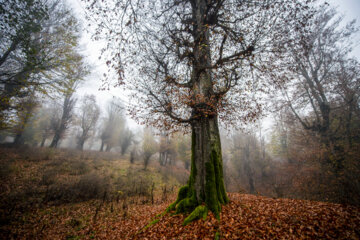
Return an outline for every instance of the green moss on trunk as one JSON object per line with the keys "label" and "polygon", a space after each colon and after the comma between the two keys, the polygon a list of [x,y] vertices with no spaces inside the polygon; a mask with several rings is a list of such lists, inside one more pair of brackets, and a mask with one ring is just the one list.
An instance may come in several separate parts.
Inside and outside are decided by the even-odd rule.
{"label": "green moss on trunk", "polygon": [[194,220],[202,218],[204,220],[206,220],[208,212],[208,208],[206,206],[202,205],[198,206],[197,206],[193,212],[184,220],[183,225],[187,225]]}
{"label": "green moss on trunk", "polygon": [[[212,211],[218,220],[220,219],[221,205],[225,204],[229,201],[225,190],[223,176],[222,158],[220,137],[216,119],[203,119],[203,121],[198,123],[198,125],[193,126],[192,138],[191,170],[188,184],[180,189],[178,195],[177,200],[168,207],[166,211],[168,212],[176,210],[176,213],[185,213],[192,212],[187,219],[186,217],[186,224],[190,221],[194,220],[200,210],[205,211],[204,208],[198,208],[201,206],[206,206],[206,211]],[[198,165],[201,169],[196,169]],[[198,176],[197,174],[203,174],[202,176]]]}

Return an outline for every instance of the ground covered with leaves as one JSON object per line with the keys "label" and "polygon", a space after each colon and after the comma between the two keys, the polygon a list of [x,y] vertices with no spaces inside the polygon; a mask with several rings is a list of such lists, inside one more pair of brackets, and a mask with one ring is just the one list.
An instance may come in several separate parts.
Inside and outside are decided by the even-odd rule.
{"label": "ground covered with leaves", "polygon": [[0,149],[0,181],[0,239],[145,239],[319,239],[360,239],[360,208],[338,204],[303,200],[285,199],[278,199],[260,196],[236,193],[229,193],[230,203],[222,208],[221,221],[217,221],[210,212],[206,220],[197,220],[184,227],[183,222],[187,215],[179,215],[167,214],[159,216],[176,198],[176,193],[181,181],[187,175],[176,168],[170,171],[155,165],[150,166],[145,172],[141,163],[130,164],[126,158],[120,159],[114,155],[58,151],[49,149],[23,149]]}
{"label": "ground covered with leaves", "polygon": [[[182,225],[186,215],[173,215],[169,214],[156,218],[157,214],[163,212],[170,202],[176,198],[174,194],[168,201],[158,201],[154,204],[129,204],[125,209],[122,203],[104,203],[96,216],[95,215],[97,204],[83,203],[53,207],[35,211],[24,216],[24,221],[20,224],[13,226],[14,230],[12,236],[18,239],[215,239],[216,234],[222,239],[360,239],[360,209],[355,207],[337,204],[302,200],[282,199],[277,199],[245,194],[231,193],[229,195],[231,202],[222,208],[221,221],[217,221],[210,212],[206,220],[197,220],[186,226]],[[150,222],[155,223],[147,228]]]}
{"label": "ground covered with leaves", "polygon": [[232,193],[234,194],[229,194],[231,202],[222,208],[221,219],[219,223],[211,213],[206,221],[198,220],[187,226],[181,226],[185,216],[174,216],[166,215],[155,225],[133,238],[138,239],[214,239],[215,235],[219,235],[221,239],[360,239],[360,210],[359,208],[337,204],[302,200],[282,199],[276,199],[252,195]]}

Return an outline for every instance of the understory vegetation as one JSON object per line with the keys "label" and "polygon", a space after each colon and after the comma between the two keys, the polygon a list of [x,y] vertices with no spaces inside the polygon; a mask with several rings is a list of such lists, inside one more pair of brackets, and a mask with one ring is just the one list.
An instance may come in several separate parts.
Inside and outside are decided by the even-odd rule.
{"label": "understory vegetation", "polygon": [[[6,238],[17,238],[18,231],[22,230],[17,228],[23,224],[27,225],[31,219],[27,218],[37,213],[51,218],[53,214],[59,214],[64,218],[67,210],[77,206],[81,208],[90,208],[88,218],[95,221],[99,215],[103,214],[106,209],[113,213],[126,215],[130,205],[157,204],[168,200],[169,196],[184,182],[188,175],[185,171],[174,168],[165,169],[155,164],[155,166],[150,165],[148,170],[144,171],[142,163],[137,162],[130,164],[128,159],[120,158],[114,153],[99,153],[88,151],[82,152],[78,151],[34,148],[25,147],[21,148],[2,148],[1,149],[0,159],[2,167],[0,173],[1,184],[0,201],[0,217],[2,237]],[[80,225],[75,220],[69,219],[69,225]]]}
{"label": "understory vegetation", "polygon": [[[354,206],[320,202],[287,199],[286,197],[299,198],[318,198],[326,200],[325,195],[313,196],[315,189],[303,184],[297,185],[295,179],[300,180],[300,174],[306,170],[305,165],[298,164],[299,168],[293,170],[294,176],[283,175],[279,172],[271,177],[272,171],[291,170],[288,164],[266,166],[268,176],[266,180],[269,185],[263,183],[257,174],[254,175],[256,194],[266,195],[271,198],[245,194],[249,191],[248,181],[233,182],[227,181],[227,188],[238,193],[230,193],[230,203],[221,208],[221,222],[204,206],[200,206],[190,215],[173,215],[173,207],[178,194],[186,196],[185,187],[179,188],[185,184],[190,172],[182,167],[170,166],[163,167],[156,161],[151,161],[146,171],[143,167],[143,162],[138,160],[133,163],[129,161],[129,154],[122,157],[115,153],[27,147],[13,148],[2,146],[0,150],[1,171],[0,214],[1,230],[0,238],[7,239],[102,239],[116,236],[117,239],[155,239],[179,237],[183,239],[193,239],[200,236],[211,239],[218,235],[223,239],[232,239],[236,238],[249,239],[278,238],[286,235],[290,239],[322,237],[329,239],[357,239],[360,235],[356,227],[360,224],[359,219],[360,209]],[[275,183],[269,180],[273,179],[282,179]],[[305,178],[302,182],[312,180]],[[281,183],[285,185],[276,186]]]}

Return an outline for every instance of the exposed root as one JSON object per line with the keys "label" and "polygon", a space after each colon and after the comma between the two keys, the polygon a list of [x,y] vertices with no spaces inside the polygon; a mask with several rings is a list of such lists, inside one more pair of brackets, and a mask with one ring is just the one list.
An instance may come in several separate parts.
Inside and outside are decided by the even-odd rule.
{"label": "exposed root", "polygon": [[201,205],[197,207],[196,207],[194,211],[184,220],[183,224],[184,226],[187,225],[194,220],[202,218],[204,220],[206,220],[208,212],[208,208],[206,206],[202,205]]}

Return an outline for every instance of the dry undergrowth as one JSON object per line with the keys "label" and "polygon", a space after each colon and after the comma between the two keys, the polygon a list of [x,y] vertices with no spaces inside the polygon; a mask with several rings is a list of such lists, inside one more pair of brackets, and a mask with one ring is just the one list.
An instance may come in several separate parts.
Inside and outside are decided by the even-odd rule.
{"label": "dry undergrowth", "polygon": [[[329,203],[302,200],[284,199],[276,199],[259,196],[235,193],[229,193],[230,203],[222,208],[220,223],[210,213],[206,220],[197,220],[186,226],[181,225],[187,215],[175,215],[167,214],[161,217],[155,217],[164,211],[169,204],[175,200],[176,188],[169,194],[169,189],[164,192],[157,189],[151,199],[148,195],[132,194],[131,189],[140,192],[133,186],[144,185],[145,182],[135,183],[131,182],[130,189],[112,197],[101,192],[90,195],[81,195],[91,188],[82,188],[92,184],[82,184],[81,181],[94,184],[101,183],[97,188],[102,188],[104,182],[113,186],[124,187],[128,182],[124,185],[119,184],[114,180],[131,175],[136,179],[145,172],[123,170],[128,163],[124,160],[119,161],[112,159],[101,160],[102,156],[97,159],[91,159],[91,156],[81,156],[82,160],[75,161],[76,155],[59,155],[55,152],[50,151],[38,156],[26,154],[27,159],[19,153],[10,151],[2,152],[0,148],[0,159],[3,167],[0,173],[1,184],[0,193],[1,201],[12,199],[17,201],[2,202],[0,229],[0,239],[179,239],[214,239],[216,235],[222,239],[360,239],[360,209],[355,207]],[[52,186],[59,186],[73,181],[75,185],[66,185],[62,190],[72,189],[73,194],[77,193],[76,198],[64,195],[60,203],[46,198],[46,196],[53,196],[50,190]],[[160,172],[154,169],[152,179],[158,181],[162,179]],[[104,181],[102,173],[109,174],[110,182]],[[112,170],[119,174],[112,177]],[[153,223],[150,227],[145,228],[149,223]],[[74,201],[79,197],[82,201]],[[14,198],[8,198],[14,193]],[[56,178],[51,177],[55,174]]]}

